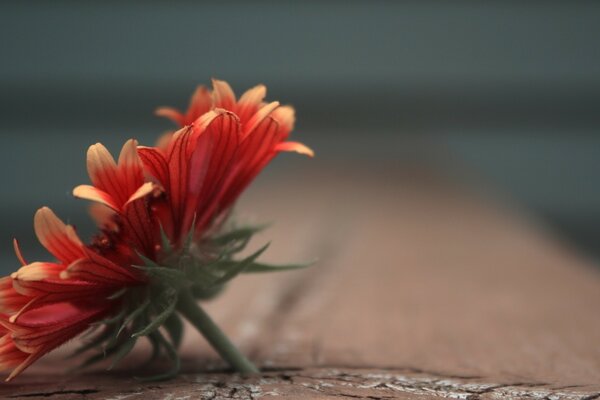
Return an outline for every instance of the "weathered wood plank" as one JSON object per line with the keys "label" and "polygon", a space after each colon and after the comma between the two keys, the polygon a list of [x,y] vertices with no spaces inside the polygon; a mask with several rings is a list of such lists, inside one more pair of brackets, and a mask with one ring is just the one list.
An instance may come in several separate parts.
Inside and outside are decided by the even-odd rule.
{"label": "weathered wood plank", "polygon": [[[275,261],[297,261],[319,257],[320,261],[309,270],[279,274],[247,276],[232,284],[225,295],[208,305],[208,310],[248,355],[264,367],[274,369],[260,377],[245,378],[219,373],[197,373],[224,367],[198,335],[187,335],[184,348],[186,374],[172,382],[144,385],[123,377],[127,372],[66,377],[58,374],[51,358],[14,383],[0,387],[0,396],[45,393],[75,398],[90,389],[85,398],[155,398],[239,396],[248,398],[272,395],[327,397],[417,398],[438,397],[468,398],[519,397],[548,398],[552,396],[589,399],[600,396],[600,276],[585,260],[512,208],[502,207],[421,167],[391,166],[367,169],[321,166],[310,172],[298,172],[284,179],[261,180],[239,207],[253,212],[258,221],[277,221],[260,239],[274,239],[268,256]],[[136,355],[128,363],[136,365]]]}

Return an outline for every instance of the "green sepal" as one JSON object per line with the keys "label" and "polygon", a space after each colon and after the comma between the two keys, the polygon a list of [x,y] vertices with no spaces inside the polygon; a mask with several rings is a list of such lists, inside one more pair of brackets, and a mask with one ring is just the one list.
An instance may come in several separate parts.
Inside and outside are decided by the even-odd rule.
{"label": "green sepal", "polygon": [[96,337],[92,338],[89,342],[85,343],[78,347],[70,354],[65,359],[70,359],[84,352],[93,348],[101,348],[103,342],[110,338],[113,332],[109,329],[105,329],[103,332],[99,333]]}
{"label": "green sepal", "polygon": [[160,352],[161,348],[159,339],[157,338],[157,334],[158,333],[154,332],[146,336],[152,347],[152,352],[145,364],[149,364],[156,360],[160,354]]}
{"label": "green sepal", "polygon": [[164,254],[168,254],[173,250],[171,242],[163,228],[162,224],[160,224],[160,235],[161,241],[162,251]]}
{"label": "green sepal", "polygon": [[183,323],[181,319],[177,313],[171,313],[165,321],[164,326],[175,348],[179,348],[183,337],[184,327]]}
{"label": "green sepal", "polygon": [[219,278],[214,282],[214,285],[221,285],[230,280],[237,275],[242,272],[250,265],[269,247],[270,243],[268,243],[254,253],[248,257],[234,264]]}
{"label": "green sepal", "polygon": [[100,321],[90,323],[90,326],[111,325],[116,323],[122,320],[126,314],[126,310],[122,309],[121,311],[114,316],[105,319]]}
{"label": "green sepal", "polygon": [[167,340],[164,337],[159,331],[155,331],[154,333],[157,340],[163,347],[166,351],[167,355],[173,364],[170,370],[164,373],[148,377],[135,377],[135,379],[144,382],[157,381],[166,380],[175,377],[178,373],[181,367],[181,361],[177,352],[174,346]]}
{"label": "green sepal", "polygon": [[150,306],[150,299],[146,299],[144,302],[128,315],[123,321],[116,335],[118,337],[121,333],[127,326],[128,324],[133,322],[134,324],[136,317],[141,316],[144,311]]}
{"label": "green sepal", "polygon": [[97,363],[101,361],[115,353],[119,350],[120,346],[116,345],[111,346],[111,347],[103,349],[103,351],[95,354],[88,358],[78,365],[68,370],[68,372],[72,372],[88,367]]}
{"label": "green sepal", "polygon": [[191,226],[189,231],[185,239],[183,244],[183,248],[182,248],[184,252],[189,252],[190,249],[192,245],[195,233],[196,215],[197,214],[194,214]]}
{"label": "green sepal", "polygon": [[106,370],[111,370],[124,358],[129,354],[134,347],[137,341],[137,337],[130,337],[123,345],[119,346],[118,351],[117,351],[111,364]]}
{"label": "green sepal", "polygon": [[266,225],[252,226],[240,228],[235,229],[223,234],[208,239],[208,242],[212,244],[220,247],[228,245],[234,242],[240,241],[244,241],[248,240],[255,234],[267,228],[269,226],[265,224]]}
{"label": "green sepal", "polygon": [[[276,272],[293,270],[306,268],[314,264],[316,261],[311,262],[303,264],[287,264],[279,265],[269,264],[254,262],[249,265],[244,269],[243,273],[255,273]],[[235,265],[236,261],[230,260],[226,260],[216,264],[215,267],[226,270],[230,268]]]}
{"label": "green sepal", "polygon": [[132,267],[142,270],[147,273],[150,277],[157,278],[174,284],[178,284],[186,279],[186,275],[180,270],[174,268],[159,266],[140,266],[132,265]]}
{"label": "green sepal", "polygon": [[195,284],[190,287],[192,294],[196,299],[203,300],[209,300],[214,298],[222,292],[226,285],[216,285],[206,288]]}
{"label": "green sepal", "polygon": [[159,312],[159,314],[144,328],[132,334],[132,337],[136,337],[143,336],[147,335],[158,330],[160,327],[173,312],[176,306],[178,298],[178,292],[174,289],[170,288],[163,291],[164,295],[164,300],[159,300],[157,305],[164,307]]}

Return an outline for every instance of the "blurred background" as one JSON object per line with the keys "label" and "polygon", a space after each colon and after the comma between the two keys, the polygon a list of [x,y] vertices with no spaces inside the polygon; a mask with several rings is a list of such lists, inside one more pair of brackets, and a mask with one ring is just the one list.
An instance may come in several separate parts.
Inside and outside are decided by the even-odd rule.
{"label": "blurred background", "polygon": [[[452,170],[505,193],[586,254],[600,257],[600,1],[487,1],[420,1],[400,2],[284,2],[143,2],[1,2],[0,12],[0,174],[3,184],[0,201],[0,267],[4,273],[16,267],[11,245],[12,236],[18,236],[31,259],[43,253],[33,240],[32,217],[39,205],[50,205],[61,216],[87,230],[84,204],[71,198],[70,191],[76,184],[88,182],[85,170],[85,152],[88,146],[100,140],[115,152],[127,138],[134,137],[147,145],[171,125],[151,114],[157,105],[185,106],[194,87],[215,77],[228,80],[238,93],[262,81],[269,87],[269,98],[296,105],[298,120],[295,138],[311,145],[325,162],[372,162],[414,160]],[[293,166],[298,160],[290,156],[280,165]]]}

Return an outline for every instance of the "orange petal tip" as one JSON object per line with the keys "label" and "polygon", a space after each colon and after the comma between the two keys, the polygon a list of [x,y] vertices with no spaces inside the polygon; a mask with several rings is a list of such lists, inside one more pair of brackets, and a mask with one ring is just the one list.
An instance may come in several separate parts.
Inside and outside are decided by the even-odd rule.
{"label": "orange petal tip", "polygon": [[312,158],[314,157],[314,151],[310,148],[302,143],[296,142],[281,142],[276,147],[276,151],[281,151],[294,152],[305,155]]}

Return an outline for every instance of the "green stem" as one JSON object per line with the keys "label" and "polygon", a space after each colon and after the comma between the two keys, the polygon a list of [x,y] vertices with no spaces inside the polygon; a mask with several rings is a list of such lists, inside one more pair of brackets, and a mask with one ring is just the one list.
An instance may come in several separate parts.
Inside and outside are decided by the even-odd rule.
{"label": "green stem", "polygon": [[242,354],[213,321],[210,317],[199,305],[196,300],[188,290],[183,290],[180,295],[178,306],[178,311],[189,321],[193,324],[222,357],[225,360],[236,370],[242,373],[259,373],[258,369]]}

